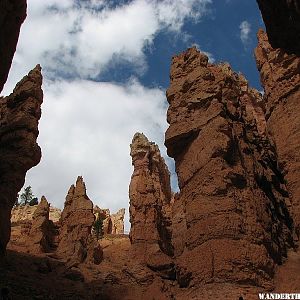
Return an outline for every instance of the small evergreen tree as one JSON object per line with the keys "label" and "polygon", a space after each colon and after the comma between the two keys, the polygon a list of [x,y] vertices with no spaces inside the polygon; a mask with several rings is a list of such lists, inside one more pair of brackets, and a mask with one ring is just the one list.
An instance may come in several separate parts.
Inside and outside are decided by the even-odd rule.
{"label": "small evergreen tree", "polygon": [[96,214],[96,218],[93,225],[93,230],[96,236],[97,240],[101,239],[102,238],[104,234],[103,227],[103,221],[105,220],[105,216],[102,214],[98,212]]}
{"label": "small evergreen tree", "polygon": [[30,202],[34,200],[35,203],[37,200],[37,198],[33,195],[31,186],[27,186],[29,187],[24,188],[24,190],[22,194],[20,196],[20,203],[21,205],[25,205],[30,204]]}
{"label": "small evergreen tree", "polygon": [[31,206],[38,205],[38,199],[39,198],[35,197],[31,200],[30,199],[29,205]]}

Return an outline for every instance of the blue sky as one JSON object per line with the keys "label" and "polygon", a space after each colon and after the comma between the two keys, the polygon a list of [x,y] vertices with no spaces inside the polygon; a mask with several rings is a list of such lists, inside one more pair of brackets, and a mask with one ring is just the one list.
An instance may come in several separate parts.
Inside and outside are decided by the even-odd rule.
{"label": "blue sky", "polygon": [[[165,91],[169,84],[169,73],[171,57],[193,45],[208,53],[211,60],[216,62],[227,61],[231,64],[234,70],[242,72],[249,81],[251,86],[261,90],[258,74],[253,56],[253,50],[256,45],[256,32],[263,24],[255,1],[237,0],[130,0],[123,1],[93,0],[80,1],[75,0],[28,0],[28,16],[22,27],[19,41],[8,81],[2,94],[9,94],[17,82],[37,64],[42,64],[44,80],[43,86],[44,96],[38,141],[42,149],[42,159],[40,164],[27,173],[25,186],[31,185],[35,194],[40,198],[43,194],[53,206],[62,208],[68,188],[80,174],[84,177],[89,197],[100,207],[110,208],[113,213],[121,207],[129,208],[128,187],[132,172],[131,159],[129,155],[129,145],[135,132],[139,131],[145,133],[149,139],[157,143],[169,166],[172,176],[173,187],[176,188],[176,177],[174,173],[174,162],[167,157],[164,145],[164,134],[168,126],[166,119],[167,102],[165,96]],[[129,229],[128,214],[125,227]]]}

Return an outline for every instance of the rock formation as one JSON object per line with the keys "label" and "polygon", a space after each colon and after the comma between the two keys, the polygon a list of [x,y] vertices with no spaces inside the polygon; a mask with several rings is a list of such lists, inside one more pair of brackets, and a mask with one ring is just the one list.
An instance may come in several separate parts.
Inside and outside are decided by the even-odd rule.
{"label": "rock formation", "polygon": [[1,64],[0,71],[0,92],[1,92],[6,81],[11,65],[13,57],[15,52],[21,26],[26,17],[26,0],[2,0],[0,3],[0,60]]}
{"label": "rock formation", "polygon": [[116,213],[111,215],[112,229],[111,234],[124,234],[124,223],[125,209],[123,208]]}
{"label": "rock formation", "polygon": [[103,233],[104,235],[111,234],[124,234],[124,222],[125,210],[124,208],[120,209],[117,213],[113,214],[110,214],[110,210],[108,209],[102,209],[100,208],[96,205],[94,208],[94,215],[99,214],[104,218],[103,223]]}
{"label": "rock formation", "polygon": [[134,170],[129,187],[130,209],[129,207],[131,224],[130,237],[131,243],[139,253],[140,257],[145,260],[149,267],[153,269],[166,269],[167,276],[173,276],[172,270],[172,262],[166,254],[172,256],[173,250],[171,243],[170,222],[170,215],[168,209],[171,199],[170,175],[164,160],[161,156],[158,146],[147,139],[145,135],[136,132],[133,138],[130,153]]}
{"label": "rock formation", "polygon": [[6,97],[0,97],[0,183],[0,192],[1,196],[0,203],[0,257],[5,251],[6,245],[9,240],[10,234],[10,220],[11,210],[17,198],[17,194],[23,185],[25,179],[25,175],[28,170],[39,163],[41,156],[41,151],[36,141],[38,134],[38,122],[41,116],[41,106],[43,98],[43,93],[41,88],[42,82],[41,67],[38,65],[26,76],[17,84],[12,94]]}
{"label": "rock formation", "polygon": [[[32,221],[33,217],[34,214],[38,207],[38,205],[31,206],[29,205],[20,205],[13,207],[13,208],[11,212],[11,221],[12,225],[13,223],[17,224],[23,221]],[[61,216],[61,210],[57,208],[50,206],[49,211],[49,218],[52,222],[57,223],[59,220]]]}
{"label": "rock formation", "polygon": [[50,205],[44,196],[42,196],[41,200],[36,209],[33,215],[32,223],[27,241],[27,247],[29,252],[33,253],[50,252],[53,247],[53,241],[55,233],[55,230],[53,222],[49,220]]}
{"label": "rock formation", "polygon": [[270,43],[273,48],[283,48],[288,53],[296,53],[299,57],[300,53],[300,0],[285,0],[275,1],[261,0],[257,0],[266,28]]}
{"label": "rock formation", "polygon": [[56,254],[61,257],[67,260],[69,266],[74,266],[86,260],[87,256],[89,260],[93,260],[95,258],[94,262],[99,264],[99,259],[102,255],[102,250],[97,242],[95,243],[91,237],[91,230],[95,218],[93,212],[93,204],[86,194],[86,188],[82,177],[77,177],[76,185],[71,186],[66,197],[64,208],[62,212],[60,223],[61,225],[59,237],[59,241]]}
{"label": "rock formation", "polygon": [[[299,239],[300,233],[300,153],[299,149],[300,133],[300,105],[299,101],[300,95],[300,57],[293,54],[287,54],[285,50],[281,48],[273,49],[269,42],[267,36],[261,29],[258,34],[258,46],[255,53],[257,64],[261,77],[261,81],[265,91],[264,98],[266,105],[266,116],[268,133],[270,138],[273,141],[277,151],[281,172],[285,179],[292,207],[291,211],[293,216],[296,232]],[[290,43],[295,43],[299,42],[300,34],[299,38],[289,39]],[[270,22],[277,23],[277,20],[272,18]],[[281,30],[282,36],[286,33]],[[278,44],[284,46],[285,42]],[[300,15],[298,15],[298,23],[299,21]],[[286,39],[290,38],[287,34]]]}
{"label": "rock formation", "polygon": [[166,144],[169,155],[175,159],[180,191],[173,204],[173,229],[182,232],[174,241],[177,269],[177,280],[182,287],[205,284],[228,283],[225,288],[235,290],[237,285],[245,284],[267,288],[272,288],[272,280],[274,273],[274,263],[281,263],[287,252],[287,248],[293,245],[292,232],[292,221],[288,211],[287,192],[283,175],[278,165],[276,150],[265,135],[264,109],[261,96],[256,90],[251,89],[243,76],[232,71],[228,64],[213,65],[209,63],[207,56],[192,48],[173,58],[171,69],[171,83],[167,93],[169,106],[167,119],[170,125],[166,133]]}

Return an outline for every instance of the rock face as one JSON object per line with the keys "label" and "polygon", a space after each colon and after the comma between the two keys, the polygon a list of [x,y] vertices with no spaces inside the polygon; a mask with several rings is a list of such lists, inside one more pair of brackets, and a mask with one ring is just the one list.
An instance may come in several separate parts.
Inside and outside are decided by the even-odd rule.
{"label": "rock face", "polygon": [[[29,205],[20,205],[13,207],[13,208],[11,212],[11,223],[18,223],[24,221],[32,221],[33,217],[34,214],[38,207],[38,205],[31,206]],[[49,218],[52,222],[57,223],[59,220],[61,216],[61,210],[57,208],[50,206],[49,213]]]}
{"label": "rock face", "polygon": [[168,210],[171,199],[170,175],[164,160],[161,156],[158,146],[147,139],[145,135],[136,132],[133,138],[130,153],[134,170],[129,187],[130,209],[129,207],[131,224],[130,237],[131,243],[138,252],[140,257],[144,258],[149,267],[153,269],[166,269],[166,276],[172,276],[172,262],[166,254],[173,256],[173,248],[171,244],[170,217]]}
{"label": "rock face", "polygon": [[26,0],[1,0],[0,5],[0,59],[1,63],[0,72],[0,92],[1,92],[6,81],[11,65],[13,57],[15,52],[21,26],[26,17]]}
{"label": "rock face", "polygon": [[295,53],[300,55],[300,0],[285,0],[275,1],[261,0],[257,0],[260,9],[266,26],[268,36],[271,44],[273,48],[283,48],[286,52],[291,53]]}
{"label": "rock face", "polygon": [[[102,250],[99,244],[95,243],[91,237],[91,230],[95,218],[93,212],[93,204],[86,194],[86,188],[82,177],[77,177],[76,185],[71,186],[66,197],[64,208],[62,212],[60,223],[61,225],[59,237],[59,241],[56,253],[61,257],[67,260],[69,266],[73,266],[83,262],[88,257],[89,260],[93,260],[93,256],[95,258],[94,262],[99,263],[99,257],[101,257]],[[93,250],[89,249],[93,248]]]}
{"label": "rock face", "polygon": [[247,284],[251,286],[259,286],[268,289],[272,288],[272,280],[274,273],[274,263],[280,264],[286,255],[288,247],[293,245],[292,233],[293,227],[291,218],[288,212],[288,195],[283,174],[278,166],[275,148],[265,135],[264,108],[261,95],[255,90],[248,87],[247,82],[243,76],[233,72],[228,64],[213,65],[209,63],[207,56],[201,53],[196,48],[192,48],[173,58],[171,69],[171,83],[167,93],[169,106],[167,119],[170,125],[166,133],[166,144],[169,155],[175,159],[180,191],[173,202],[173,232],[178,231],[180,235],[173,234],[177,268],[177,280],[182,287],[197,284],[227,283],[229,290],[232,283],[234,292],[237,285]]}
{"label": "rock face", "polygon": [[261,77],[261,81],[265,91],[264,99],[266,103],[266,114],[268,134],[275,144],[282,173],[285,177],[292,207],[292,213],[298,238],[300,234],[300,153],[299,149],[300,135],[300,105],[299,101],[300,93],[300,57],[293,54],[287,54],[284,50],[279,48],[275,49],[271,47],[266,34],[261,30],[258,34],[258,46],[255,52],[257,64]]}
{"label": "rock face", "polygon": [[10,234],[10,222],[11,210],[17,198],[17,194],[23,185],[25,179],[25,175],[28,170],[39,163],[41,156],[41,151],[36,141],[38,134],[38,122],[41,116],[41,106],[43,98],[43,93],[41,88],[42,82],[41,67],[38,65],[26,76],[17,84],[12,94],[4,98],[0,96],[0,192],[1,196],[0,203],[0,257],[5,251],[6,245],[9,240]]}
{"label": "rock face", "polygon": [[55,232],[55,230],[53,222],[49,220],[50,205],[43,195],[40,202],[37,206],[37,208],[34,213],[30,230],[27,242],[27,247],[31,253],[38,253],[49,252],[53,247],[53,243]]}

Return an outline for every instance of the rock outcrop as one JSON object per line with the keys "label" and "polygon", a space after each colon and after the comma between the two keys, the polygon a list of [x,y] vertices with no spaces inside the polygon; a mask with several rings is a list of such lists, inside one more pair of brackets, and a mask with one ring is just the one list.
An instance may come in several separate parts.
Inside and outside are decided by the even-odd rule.
{"label": "rock outcrop", "polygon": [[96,205],[94,208],[94,214],[97,218],[97,214],[99,214],[104,218],[103,223],[103,233],[104,235],[111,234],[124,234],[124,222],[125,210],[124,208],[120,209],[117,213],[113,214],[111,214],[109,209],[102,209],[100,208]]}
{"label": "rock outcrop", "polygon": [[300,0],[285,0],[275,1],[261,0],[257,0],[266,28],[270,43],[273,48],[283,48],[288,53],[294,53],[300,55]]}
{"label": "rock outcrop", "polygon": [[26,17],[26,0],[1,0],[0,5],[0,60],[1,64],[0,71],[0,92],[1,92],[6,81],[9,72],[19,36],[20,28],[22,24]]}
{"label": "rock outcrop", "polygon": [[158,146],[154,142],[149,142],[146,136],[140,133],[136,133],[133,138],[132,143],[130,146],[131,150],[130,154],[132,158],[132,162],[134,169],[129,188],[130,208],[129,207],[131,224],[130,239],[133,246],[139,252],[138,256],[146,261],[149,267],[155,270],[163,270],[166,272],[165,276],[173,276],[172,269],[173,263],[167,255],[173,256],[173,249],[171,243],[170,220],[169,206],[171,200],[170,175],[164,160],[160,154]]}
{"label": "rock outcrop", "polygon": [[6,246],[10,236],[10,222],[11,210],[17,198],[17,194],[23,185],[25,179],[25,175],[28,170],[39,163],[41,156],[41,151],[36,141],[38,134],[38,122],[41,116],[41,106],[43,98],[43,93],[41,88],[42,82],[41,67],[38,65],[26,76],[17,84],[12,94],[6,97],[0,97],[0,192],[1,196],[0,203],[0,256],[4,254]]}
{"label": "rock outcrop", "polygon": [[53,222],[49,220],[50,205],[44,196],[42,196],[41,200],[36,209],[33,215],[32,222],[29,234],[27,241],[27,247],[29,252],[34,253],[39,253],[50,252],[53,247],[53,242],[55,234],[55,228]]}
{"label": "rock outcrop", "polygon": [[251,89],[243,76],[232,71],[228,64],[211,65],[206,55],[201,53],[196,48],[192,48],[173,58],[171,69],[171,83],[167,93],[169,106],[167,119],[170,125],[166,133],[166,144],[169,156],[174,157],[179,182],[180,192],[175,198],[173,206],[173,229],[181,232],[174,241],[177,270],[177,279],[181,287],[219,284],[223,289],[226,282],[227,293],[232,286],[232,292],[237,293],[237,285],[258,286],[271,289],[275,263],[280,264],[287,253],[287,248],[293,245],[292,233],[293,227],[291,218],[288,211],[288,194],[283,176],[277,162],[277,154],[272,144],[265,135],[264,107],[261,96],[256,90]]}
{"label": "rock outcrop", "polygon": [[61,226],[59,236],[59,241],[56,253],[59,256],[67,260],[68,266],[74,266],[84,262],[87,258],[98,264],[100,259],[98,258],[102,256],[102,250],[99,244],[92,239],[91,235],[91,231],[95,218],[93,212],[93,202],[87,197],[85,184],[82,177],[78,176],[76,184],[71,186],[66,197],[66,199],[60,222]]}
{"label": "rock outcrop", "polygon": [[[17,224],[24,221],[32,221],[33,217],[34,214],[38,207],[38,205],[31,206],[29,205],[20,205],[13,207],[13,208],[11,212],[11,223],[13,224]],[[53,223],[57,223],[59,220],[61,216],[61,210],[57,208],[50,206],[49,211],[49,218]]]}
{"label": "rock outcrop", "polygon": [[121,208],[117,213],[111,215],[112,229],[111,234],[124,234],[124,224],[125,208]]}
{"label": "rock outcrop", "polygon": [[[300,57],[293,54],[287,54],[285,50],[280,48],[275,49],[270,45],[267,35],[261,30],[258,34],[258,46],[255,53],[257,64],[261,77],[261,81],[265,91],[264,98],[266,105],[266,116],[268,133],[276,148],[280,165],[281,172],[285,179],[288,190],[292,208],[291,209],[295,225],[296,232],[299,239],[300,233],[300,153],[299,149],[300,135],[300,105],[299,101],[300,95]],[[295,38],[295,42],[300,41]]]}

